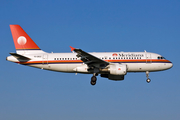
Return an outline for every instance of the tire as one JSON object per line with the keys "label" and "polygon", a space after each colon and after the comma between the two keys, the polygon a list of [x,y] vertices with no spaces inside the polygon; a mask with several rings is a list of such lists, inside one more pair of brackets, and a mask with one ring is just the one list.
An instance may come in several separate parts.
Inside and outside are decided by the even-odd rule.
{"label": "tire", "polygon": [[152,82],[151,81],[149,78],[145,81],[148,83]]}
{"label": "tire", "polygon": [[97,80],[96,76],[92,76],[91,79],[91,83],[90,81],[91,85],[95,85],[96,84],[96,80]]}

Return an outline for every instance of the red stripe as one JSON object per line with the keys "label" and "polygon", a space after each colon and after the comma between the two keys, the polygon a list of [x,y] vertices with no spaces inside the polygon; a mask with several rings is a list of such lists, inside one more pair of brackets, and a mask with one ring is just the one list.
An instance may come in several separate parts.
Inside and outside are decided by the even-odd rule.
{"label": "red stripe", "polygon": [[[39,63],[44,63],[48,62],[49,64],[52,63],[81,63],[84,61],[78,60],[48,60],[50,61],[46,60],[48,61],[34,61],[22,62],[18,62],[16,63],[23,64],[39,64],[37,63],[41,64]],[[141,60],[135,59],[137,60],[106,60],[104,61],[111,62],[118,62],[122,63],[120,62],[124,63],[122,62],[127,63],[125,62],[129,63],[133,62],[138,63],[145,62],[143,63],[149,62],[147,63],[151,62],[154,63],[152,62],[157,62],[162,63],[160,62],[165,62],[172,63],[168,60],[157,60],[159,59],[151,60],[147,60],[145,59]]]}

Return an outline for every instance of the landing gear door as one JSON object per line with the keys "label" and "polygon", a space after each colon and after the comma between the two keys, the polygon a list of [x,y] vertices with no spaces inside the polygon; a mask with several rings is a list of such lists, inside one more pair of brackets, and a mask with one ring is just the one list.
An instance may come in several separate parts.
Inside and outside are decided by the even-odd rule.
{"label": "landing gear door", "polygon": [[150,55],[150,53],[146,53],[146,63],[150,63],[148,64],[152,63],[151,53]]}
{"label": "landing gear door", "polygon": [[44,53],[43,58],[42,64],[44,65],[48,65],[48,56],[49,55],[45,54]]}

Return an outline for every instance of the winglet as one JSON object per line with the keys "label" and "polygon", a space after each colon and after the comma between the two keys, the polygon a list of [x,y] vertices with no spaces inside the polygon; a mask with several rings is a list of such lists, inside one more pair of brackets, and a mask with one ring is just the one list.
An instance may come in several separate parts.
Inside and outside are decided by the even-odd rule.
{"label": "winglet", "polygon": [[75,48],[70,46],[71,50],[71,52],[75,50]]}

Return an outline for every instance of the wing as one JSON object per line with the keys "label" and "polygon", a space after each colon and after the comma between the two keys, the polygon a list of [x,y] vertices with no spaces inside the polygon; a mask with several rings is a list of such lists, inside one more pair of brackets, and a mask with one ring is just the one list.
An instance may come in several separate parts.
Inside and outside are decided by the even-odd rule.
{"label": "wing", "polygon": [[109,62],[107,62],[101,59],[86,52],[80,49],[77,49],[70,46],[71,47],[71,51],[75,51],[77,53],[77,57],[80,57],[82,61],[90,67],[101,68],[103,68],[107,66],[108,64],[109,66]]}

